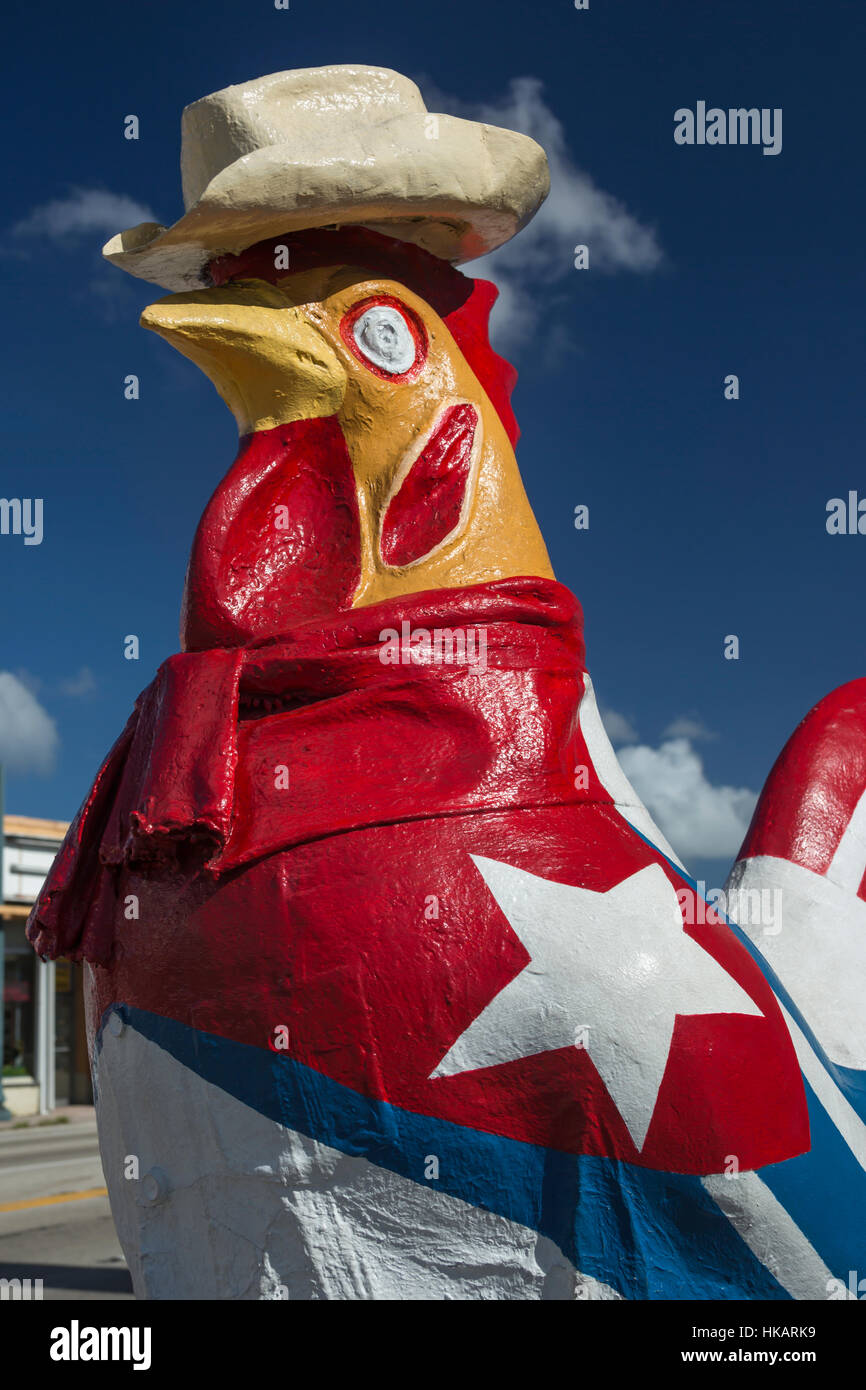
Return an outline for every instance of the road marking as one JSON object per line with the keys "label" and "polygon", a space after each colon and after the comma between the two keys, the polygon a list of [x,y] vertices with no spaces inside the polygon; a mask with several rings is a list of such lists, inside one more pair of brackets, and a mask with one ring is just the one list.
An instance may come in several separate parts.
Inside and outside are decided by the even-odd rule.
{"label": "road marking", "polygon": [[8,1174],[50,1168],[58,1166],[69,1166],[73,1164],[90,1162],[98,1159],[98,1154],[87,1153],[59,1159],[34,1163],[15,1164],[10,1166],[4,1165],[0,1160],[0,1178]]}
{"label": "road marking", "polygon": [[0,1204],[0,1213],[15,1211],[91,1198],[107,1196],[107,1188],[102,1187],[77,1192]]}

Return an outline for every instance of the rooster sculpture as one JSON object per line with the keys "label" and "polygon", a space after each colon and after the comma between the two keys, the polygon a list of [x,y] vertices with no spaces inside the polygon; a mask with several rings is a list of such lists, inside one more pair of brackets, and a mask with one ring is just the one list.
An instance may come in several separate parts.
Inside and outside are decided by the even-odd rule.
{"label": "rooster sculpture", "polygon": [[148,223],[109,242],[109,260],[169,290],[141,318],[208,374],[239,423],[240,452],[205,509],[192,548],[182,607],[180,648],[144,692],[72,826],[28,926],[36,950],[87,962],[90,1039],[102,1158],[116,1224],[139,1297],[243,1299],[769,1299],[846,1297],[866,1243],[866,1024],[866,680],[834,692],[798,729],[771,777],[731,880],[732,901],[782,890],[781,929],[768,936],[747,912],[740,925],[709,907],[624,777],[604,732],[585,665],[579,603],[555,578],[516,468],[511,368],[490,349],[486,323],[496,291],[456,269],[515,235],[547,196],[545,154],[526,136],[427,112],[415,85],[387,69],[336,67],[277,74],[203,98],[183,113],[184,216],[170,229]]}

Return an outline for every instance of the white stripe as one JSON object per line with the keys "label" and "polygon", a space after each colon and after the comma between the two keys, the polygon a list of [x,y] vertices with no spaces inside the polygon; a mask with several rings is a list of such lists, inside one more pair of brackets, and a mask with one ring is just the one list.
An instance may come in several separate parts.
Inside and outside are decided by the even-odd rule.
{"label": "white stripe", "polygon": [[866,903],[838,883],[788,860],[770,856],[757,856],[737,861],[726,884],[728,914],[749,937],[783,985],[825,1053],[835,1064],[866,1071],[866,1013],[863,996],[866,977]]}
{"label": "white stripe", "polygon": [[860,797],[849,822],[841,838],[827,871],[827,877],[835,883],[856,893],[866,871],[866,790]]}
{"label": "white stripe", "polygon": [[[795,1300],[826,1300],[839,1282],[821,1259],[801,1230],[755,1172],[743,1172],[734,1177],[717,1174],[702,1178],[702,1184],[754,1254]],[[848,1291],[845,1298],[857,1297]]]}
{"label": "white stripe", "polygon": [[[857,1301],[857,1295],[834,1276],[789,1214],[755,1173],[745,1173],[732,1180],[722,1175],[713,1175],[702,1180],[704,1186],[756,1256],[793,1298],[813,1300],[833,1298]],[[831,1121],[861,1167],[866,1171],[866,1127],[833,1080],[806,1037],[781,1001],[777,999],[790,1033],[801,1069]]]}
{"label": "white stripe", "polygon": [[[436,1154],[425,1155],[416,1180],[398,1175],[363,1158],[350,1156],[271,1120],[204,1079],[129,1025],[118,1038],[106,1029],[97,1063],[99,1138],[113,1216],[138,1298],[280,1300],[618,1300],[622,1297],[609,1285],[578,1272],[552,1241],[526,1226],[439,1191],[435,1173],[423,1171]],[[142,1180],[153,1167],[162,1171],[161,1192],[151,1201]],[[138,1157],[140,1180],[128,1176],[130,1155]]]}
{"label": "white stripe", "polygon": [[862,1168],[866,1171],[866,1127],[815,1053],[810,1043],[784,1005],[777,999],[789,1030],[802,1071],[832,1122]]}
{"label": "white stripe", "polygon": [[[755,1254],[795,1299],[829,1298],[835,1284],[835,1297],[856,1300],[858,1296],[848,1288],[841,1294],[841,1282],[833,1276],[798,1226],[756,1174],[750,1172],[731,1180],[720,1174],[703,1179],[703,1184]],[[787,1025],[801,1069],[828,1117],[860,1166],[866,1171],[866,1127],[835,1082],[804,1033],[778,997],[777,1002]],[[768,1244],[770,1229],[775,1233],[776,1246]],[[743,1187],[739,1186],[747,1176],[751,1180]]]}
{"label": "white stripe", "polygon": [[624,818],[641,834],[686,873],[684,866],[640,799],[619,763],[602,722],[596,701],[592,682],[588,673],[584,671],[585,691],[579,706],[580,729],[595,770],[603,786]]}

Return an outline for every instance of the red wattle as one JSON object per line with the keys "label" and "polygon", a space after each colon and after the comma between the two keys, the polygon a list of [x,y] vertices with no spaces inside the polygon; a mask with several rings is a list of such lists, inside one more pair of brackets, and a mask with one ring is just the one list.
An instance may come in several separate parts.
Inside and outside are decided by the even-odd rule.
{"label": "red wattle", "polygon": [[348,608],[360,577],[360,531],[355,482],[350,457],[336,416],[300,420],[244,438],[237,458],[207,505],[194,538],[183,600],[180,638],[183,651],[236,646],[280,635],[301,623]]}
{"label": "red wattle", "polygon": [[477,412],[471,404],[461,403],[446,411],[438,427],[415,462],[387,508],[382,526],[381,555],[386,564],[394,566],[407,565],[427,554],[445,539],[458,523],[470,474],[473,443],[478,421]]}

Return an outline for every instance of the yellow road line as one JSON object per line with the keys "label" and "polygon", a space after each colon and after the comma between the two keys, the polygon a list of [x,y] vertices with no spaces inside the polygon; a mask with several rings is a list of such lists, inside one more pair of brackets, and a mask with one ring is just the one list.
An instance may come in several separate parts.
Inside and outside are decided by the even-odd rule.
{"label": "yellow road line", "polygon": [[107,1196],[107,1188],[101,1187],[77,1192],[0,1204],[0,1213],[15,1211],[96,1197]]}

